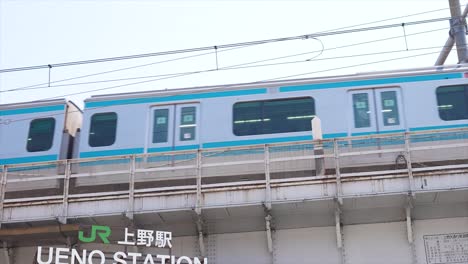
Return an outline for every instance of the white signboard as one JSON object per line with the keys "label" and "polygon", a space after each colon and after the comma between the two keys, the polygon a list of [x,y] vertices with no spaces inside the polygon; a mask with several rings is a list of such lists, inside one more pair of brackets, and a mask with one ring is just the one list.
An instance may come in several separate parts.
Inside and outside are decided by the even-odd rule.
{"label": "white signboard", "polygon": [[427,235],[423,237],[424,241],[426,256],[427,264],[447,264],[464,263],[468,263],[468,233],[455,233],[451,234]]}

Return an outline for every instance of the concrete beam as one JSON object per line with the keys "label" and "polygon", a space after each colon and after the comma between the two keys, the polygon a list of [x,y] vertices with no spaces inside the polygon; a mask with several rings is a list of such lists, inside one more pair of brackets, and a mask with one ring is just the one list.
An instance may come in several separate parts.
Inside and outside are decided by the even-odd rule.
{"label": "concrete beam", "polygon": [[6,237],[12,237],[23,236],[34,235],[57,234],[69,232],[74,232],[79,231],[79,225],[73,224],[68,224],[66,225],[59,225],[38,227],[16,228],[12,228],[0,229],[0,240]]}

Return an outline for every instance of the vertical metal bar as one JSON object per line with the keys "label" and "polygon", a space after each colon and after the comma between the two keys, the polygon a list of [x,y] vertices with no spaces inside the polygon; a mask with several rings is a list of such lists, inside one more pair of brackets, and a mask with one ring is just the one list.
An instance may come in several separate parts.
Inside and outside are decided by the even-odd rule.
{"label": "vertical metal bar", "polygon": [[272,208],[271,195],[271,185],[270,166],[270,155],[269,146],[265,144],[264,147],[264,156],[265,182],[266,186],[265,193],[265,206],[267,210],[271,210]]}
{"label": "vertical metal bar", "polygon": [[130,158],[130,162],[129,181],[129,195],[128,206],[128,210],[126,214],[127,218],[132,219],[133,219],[134,213],[134,204],[135,184],[135,173],[136,163],[136,159],[135,155],[131,155]]}
{"label": "vertical metal bar", "polygon": [[341,177],[340,168],[339,149],[338,142],[336,138],[333,140],[334,148],[334,158],[335,164],[336,182],[337,186],[335,187],[337,188],[336,193],[337,198],[338,202],[341,205],[343,203],[342,196],[342,188]]}
{"label": "vertical metal bar", "polygon": [[197,214],[197,215],[201,216],[202,198],[202,153],[201,149],[198,149],[197,154],[197,165],[196,163],[197,169],[197,178],[196,185],[197,183],[196,198],[196,202],[195,211]]}
{"label": "vertical metal bar", "polygon": [[4,203],[6,190],[7,180],[7,171],[8,169],[6,165],[2,165],[2,170],[0,182],[0,228],[3,221],[4,211]]}
{"label": "vertical metal bar", "polygon": [[404,136],[405,140],[406,163],[408,172],[409,180],[409,191],[410,195],[414,195],[413,191],[414,181],[412,167],[411,155],[410,142],[410,138],[408,133],[406,131]]}
{"label": "vertical metal bar", "polygon": [[68,214],[68,209],[69,201],[68,203],[70,182],[71,172],[71,163],[68,159],[67,161],[66,159],[65,166],[64,186],[63,193],[62,212],[62,216],[60,218],[60,222],[64,224],[68,223],[67,222]]}

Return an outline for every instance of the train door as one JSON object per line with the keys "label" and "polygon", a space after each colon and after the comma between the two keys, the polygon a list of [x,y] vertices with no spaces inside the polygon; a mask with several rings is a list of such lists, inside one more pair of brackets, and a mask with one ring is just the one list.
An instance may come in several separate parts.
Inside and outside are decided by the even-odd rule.
{"label": "train door", "polygon": [[349,99],[352,110],[352,116],[349,126],[351,135],[362,135],[378,133],[385,133],[400,132],[405,130],[405,126],[403,116],[403,112],[400,88],[385,88],[381,89],[375,89],[357,90],[349,92]]}
{"label": "train door", "polygon": [[199,123],[200,125],[199,105],[197,102],[192,104],[179,104],[159,106],[152,107],[151,109],[149,121],[150,125],[147,148],[147,152],[157,152],[198,148],[199,142]]}

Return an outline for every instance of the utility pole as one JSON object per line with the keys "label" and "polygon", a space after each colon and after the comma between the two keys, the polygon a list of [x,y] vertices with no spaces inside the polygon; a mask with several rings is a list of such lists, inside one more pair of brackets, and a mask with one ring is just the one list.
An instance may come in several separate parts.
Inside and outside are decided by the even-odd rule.
{"label": "utility pole", "polygon": [[[453,47],[455,43],[455,40],[453,36],[451,31],[447,40],[440,53],[440,54],[435,63],[435,66],[443,65],[445,62]],[[462,18],[465,19],[468,14],[468,4],[467,4],[462,14]]]}
{"label": "utility pole", "polygon": [[457,51],[458,57],[458,63],[463,63],[467,62],[467,52],[466,29],[466,22],[465,18],[468,12],[468,4],[465,9],[462,16],[459,0],[449,0],[450,12],[451,12],[450,27],[450,36],[445,45],[435,64],[436,65],[443,65],[454,43],[456,44]]}

